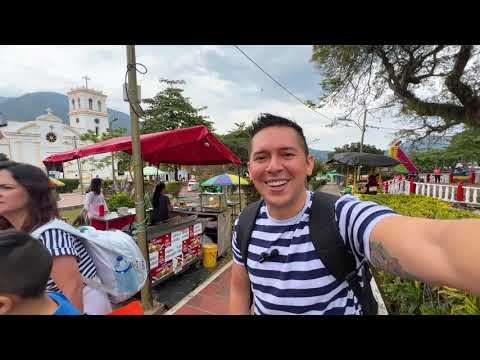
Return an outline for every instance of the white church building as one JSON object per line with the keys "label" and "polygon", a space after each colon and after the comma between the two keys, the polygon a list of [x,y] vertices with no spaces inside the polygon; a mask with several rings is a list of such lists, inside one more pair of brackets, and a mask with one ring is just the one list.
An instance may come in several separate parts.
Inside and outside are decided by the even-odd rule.
{"label": "white church building", "polygon": [[[8,121],[6,126],[0,127],[0,152],[5,154],[10,160],[27,163],[46,169],[42,160],[48,156],[56,153],[70,150],[92,143],[88,141],[80,141],[80,136],[90,130],[99,135],[108,131],[109,123],[106,102],[107,96],[100,92],[86,86],[73,89],[67,93],[69,105],[69,125],[65,124],[62,119],[53,114],[52,109],[45,109],[46,113],[31,121],[23,122]],[[83,183],[88,183],[92,177],[98,176],[102,178],[112,178],[112,170],[111,165],[99,170],[88,158],[80,162]],[[56,168],[48,169],[51,176],[74,179],[79,178],[78,161],[70,161]],[[110,154],[103,154],[93,157],[98,160]]]}
{"label": "white church building", "polygon": [[[92,143],[88,141],[81,141],[79,137],[90,130],[99,135],[108,131],[109,127],[109,121],[106,102],[107,96],[100,91],[89,88],[87,81],[85,86],[75,88],[67,93],[69,106],[69,124],[65,124],[62,119],[55,115],[51,109],[46,109],[44,114],[31,121],[23,122],[8,121],[6,126],[0,127],[0,153],[5,154],[9,159],[19,162],[28,163],[49,171],[50,176],[58,178],[79,179],[79,161],[82,174],[82,180],[84,184],[89,184],[91,179],[97,176],[104,179],[112,179],[112,169],[111,164],[101,169],[91,159],[100,160],[111,155],[106,153],[64,163],[54,168],[46,169],[42,161],[48,156],[60,152],[71,150]],[[159,172],[160,180],[174,181],[174,172]],[[124,179],[128,172],[118,175],[118,164],[115,164],[115,175],[117,179]],[[179,175],[188,179],[188,171],[181,169]]]}

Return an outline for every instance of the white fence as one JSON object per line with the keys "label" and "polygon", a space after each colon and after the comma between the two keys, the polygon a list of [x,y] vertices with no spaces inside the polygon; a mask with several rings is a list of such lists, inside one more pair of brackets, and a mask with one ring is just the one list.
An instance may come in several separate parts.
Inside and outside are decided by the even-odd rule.
{"label": "white fence", "polygon": [[[458,190],[458,185],[451,185],[430,183],[414,182],[415,186],[415,194],[420,195],[437,198],[449,202],[457,202],[456,198]],[[410,186],[410,182],[407,180],[392,180],[388,181],[388,194],[409,194]],[[463,186],[464,199],[463,203],[476,205],[480,205],[480,188],[475,187]]]}
{"label": "white fence", "polygon": [[[440,183],[445,184],[449,184],[449,173],[442,173],[440,179]],[[476,184],[480,184],[480,170],[476,170],[475,173],[475,182]],[[423,174],[419,174],[419,178],[421,179],[425,182],[427,182],[427,174],[425,173],[421,173]],[[435,182],[435,178],[433,173],[431,173],[430,176],[430,182]]]}

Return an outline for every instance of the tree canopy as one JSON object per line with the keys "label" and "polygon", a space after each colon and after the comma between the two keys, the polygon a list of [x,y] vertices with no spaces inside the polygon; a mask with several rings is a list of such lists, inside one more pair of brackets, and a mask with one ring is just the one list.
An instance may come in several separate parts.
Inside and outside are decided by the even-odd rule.
{"label": "tree canopy", "polygon": [[346,118],[359,106],[380,105],[398,105],[400,115],[407,115],[413,128],[406,130],[400,130],[399,134],[407,135],[426,136],[432,133],[442,133],[458,125],[465,125],[475,128],[480,128],[480,63],[478,54],[480,46],[464,45],[314,45],[311,60],[320,71],[322,78],[320,84],[322,92],[318,106],[322,106],[330,102],[346,108]]}
{"label": "tree canopy", "polygon": [[227,133],[223,135],[218,135],[218,138],[240,158],[243,164],[247,163],[249,155],[248,152],[248,145],[249,147],[251,125],[246,126],[245,121],[241,123],[235,123],[236,128]]}
{"label": "tree canopy", "polygon": [[207,116],[201,115],[200,112],[206,109],[207,106],[196,108],[192,105],[190,98],[183,95],[184,90],[180,85],[185,85],[185,81],[181,80],[175,80],[161,79],[160,83],[167,86],[152,98],[143,99],[143,102],[149,106],[144,111],[144,122],[142,128],[142,133],[151,133],[161,131],[173,130],[179,128],[191,127],[197,125],[205,125],[211,131],[213,131],[213,122],[209,121]]}
{"label": "tree canopy", "polygon": [[[360,142],[353,142],[353,143],[342,145],[344,146],[339,147],[335,147],[333,152],[329,154],[329,157],[334,156],[332,155],[336,153],[351,152],[360,152]],[[364,144],[363,147],[362,152],[366,153],[379,154],[384,154],[383,150],[377,148],[373,145]]]}
{"label": "tree canopy", "polygon": [[437,166],[441,166],[454,167],[459,162],[463,163],[476,162],[480,162],[480,129],[466,129],[466,130],[453,136],[451,143],[446,149],[433,149],[421,151],[416,151],[411,154],[411,158],[415,165],[424,171],[432,169]]}

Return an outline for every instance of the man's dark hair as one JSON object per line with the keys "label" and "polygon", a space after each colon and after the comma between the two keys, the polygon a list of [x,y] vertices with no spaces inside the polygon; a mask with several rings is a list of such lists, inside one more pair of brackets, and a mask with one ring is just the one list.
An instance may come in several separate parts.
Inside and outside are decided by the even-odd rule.
{"label": "man's dark hair", "polygon": [[[275,126],[280,127],[288,127],[294,129],[297,133],[300,139],[300,143],[307,157],[309,153],[305,137],[303,133],[303,129],[299,125],[293,121],[279,116],[273,115],[269,113],[262,113],[257,120],[253,122],[251,127],[250,138],[252,139],[258,132],[266,128]],[[250,141],[249,152],[251,152],[251,140]]]}
{"label": "man's dark hair", "polygon": [[40,296],[44,293],[51,272],[53,259],[49,251],[43,246],[39,240],[35,239],[28,234],[11,230],[0,231],[0,293],[14,294],[23,298],[35,298]]}

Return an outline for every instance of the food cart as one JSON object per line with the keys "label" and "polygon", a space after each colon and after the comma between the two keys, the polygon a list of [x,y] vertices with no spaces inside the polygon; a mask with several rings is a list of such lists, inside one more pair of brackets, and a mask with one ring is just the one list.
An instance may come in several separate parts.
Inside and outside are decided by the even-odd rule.
{"label": "food cart", "polygon": [[[150,270],[149,277],[151,284],[155,285],[183,271],[196,262],[201,257],[202,251],[201,237],[205,228],[209,226],[209,221],[216,221],[221,240],[219,247],[219,255],[223,254],[230,245],[231,230],[230,214],[227,209],[205,213],[198,207],[191,207],[187,209],[181,208],[174,209],[174,217],[156,225],[147,227],[146,234],[149,257]],[[197,126],[189,128],[184,128],[168,131],[141,135],[140,140],[142,159],[156,166],[161,163],[183,165],[215,165],[231,163],[235,165],[240,165],[240,159],[229,149],[213,136],[205,126]],[[65,162],[87,156],[109,152],[122,151],[131,154],[132,144],[130,135],[100,142],[69,151],[52,155],[43,160],[45,165]],[[94,218],[99,223],[103,223],[106,229],[114,227],[123,221],[127,222],[134,216],[129,208],[129,213]]]}
{"label": "food cart", "polygon": [[128,227],[129,227],[135,222],[136,210],[135,208],[125,208],[125,210],[122,208],[115,212],[108,212],[102,216],[96,215],[91,216],[90,221],[92,226],[98,230],[109,230],[114,229],[123,230]]}
{"label": "food cart", "polygon": [[200,201],[199,206],[191,207],[174,207],[172,214],[183,217],[186,216],[196,215],[198,219],[202,221],[204,233],[215,243],[217,244],[218,250],[217,256],[223,256],[227,250],[231,247],[232,224],[232,208],[226,205],[225,194],[221,193],[199,193]]}

